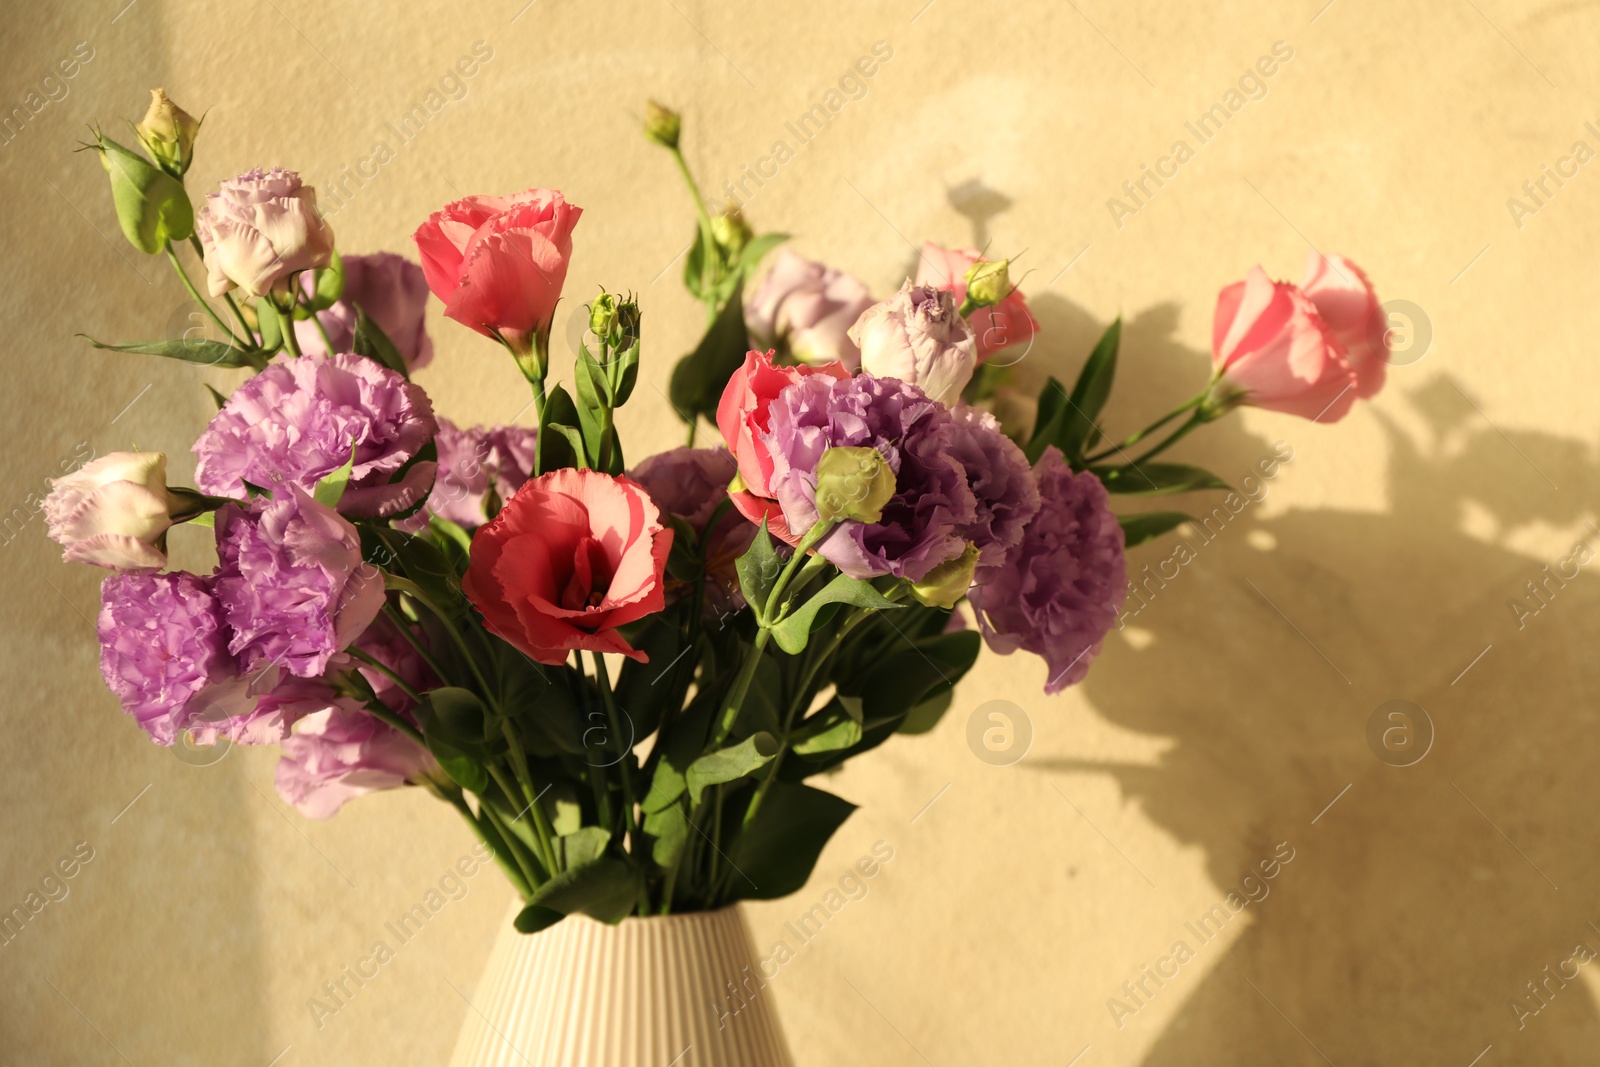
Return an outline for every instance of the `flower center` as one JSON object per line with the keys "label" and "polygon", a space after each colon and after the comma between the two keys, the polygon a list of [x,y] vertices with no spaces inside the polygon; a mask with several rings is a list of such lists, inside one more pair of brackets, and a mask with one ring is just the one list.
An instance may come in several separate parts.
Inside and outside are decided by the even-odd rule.
{"label": "flower center", "polygon": [[593,610],[603,602],[613,576],[609,558],[600,542],[592,537],[583,536],[574,550],[574,568],[561,597],[562,607],[568,610]]}

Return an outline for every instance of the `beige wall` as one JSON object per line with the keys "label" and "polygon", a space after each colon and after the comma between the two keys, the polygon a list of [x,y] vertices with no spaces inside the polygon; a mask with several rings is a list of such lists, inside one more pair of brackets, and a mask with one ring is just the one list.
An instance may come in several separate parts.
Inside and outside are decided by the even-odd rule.
{"label": "beige wall", "polygon": [[[1267,497],[1205,545],[1106,651],[1084,687],[1047,700],[1040,663],[986,656],[932,736],[901,739],[847,769],[834,788],[863,807],[835,838],[805,892],[750,910],[763,949],[881,839],[896,856],[771,985],[801,1064],[1443,1064],[1591,1064],[1600,1031],[1598,970],[1588,967],[1519,1030],[1508,1003],[1528,981],[1600,939],[1595,716],[1597,579],[1585,573],[1518,629],[1506,600],[1567,552],[1597,508],[1595,245],[1600,236],[1600,163],[1590,163],[1518,227],[1505,202],[1581,139],[1599,150],[1598,13],[1585,4],[1410,0],[1235,0],[1222,6],[1100,0],[974,5],[953,0],[734,6],[699,0],[373,5],[101,1],[15,10],[0,28],[0,107],[10,108],[82,40],[95,56],[0,155],[4,219],[4,505],[10,510],[83,449],[161,448],[182,477],[209,403],[187,368],[87,352],[74,330],[122,340],[162,332],[185,315],[181,290],[162,264],[124,246],[93,158],[69,154],[85,122],[137,118],[153,83],[208,117],[193,190],[255,164],[288,164],[322,186],[387,140],[395,155],[332,219],[345,250],[405,249],[416,222],[455,194],[552,184],[585,208],[568,293],[636,289],[647,312],[645,380],[660,389],[699,315],[669,267],[692,222],[667,158],[635,133],[649,94],[684,108],[689,159],[714,188],[757,160],[877,40],[894,58],[752,201],[750,216],[889,291],[912,260],[906,239],[989,240],[1033,269],[1025,284],[1046,330],[1022,371],[1068,376],[1110,316],[1128,316],[1122,384],[1107,425],[1126,432],[1183,396],[1203,376],[1213,294],[1254,262],[1295,278],[1309,245],[1346,252],[1431,321],[1432,346],[1337,428],[1255,413],[1219,426],[1187,453],[1233,479],[1280,440],[1295,450]],[[4,546],[0,906],[10,908],[80,841],[95,857],[0,956],[0,1060],[9,1065],[442,1063],[511,894],[484,873],[320,1030],[306,1004],[470,847],[454,816],[420,796],[381,796],[320,824],[289,814],[271,789],[272,754],[242,751],[200,768],[147,744],[99,685],[92,632],[98,574],[60,564],[36,517]],[[486,342],[440,319],[437,363],[421,376],[442,410],[463,421],[510,419],[524,403],[518,375]],[[1115,226],[1105,201],[1160,156],[1278,40],[1294,55],[1146,207]],[[1396,770],[1368,750],[1367,719],[1392,698],[1426,707],[1438,737],[1422,763]],[[1025,708],[1035,739],[1017,766],[980,763],[966,744],[967,717],[996,698]],[[1261,900],[1204,945],[1187,928],[1283,842],[1295,852]],[[494,57],[408,145],[386,132],[479,40]],[[1119,1029],[1106,1002],[1183,940],[1194,956]],[[634,455],[679,439],[665,405],[647,388],[623,417]],[[201,565],[204,537],[182,537],[178,556]],[[1172,542],[1133,554],[1136,568],[1168,557]]]}

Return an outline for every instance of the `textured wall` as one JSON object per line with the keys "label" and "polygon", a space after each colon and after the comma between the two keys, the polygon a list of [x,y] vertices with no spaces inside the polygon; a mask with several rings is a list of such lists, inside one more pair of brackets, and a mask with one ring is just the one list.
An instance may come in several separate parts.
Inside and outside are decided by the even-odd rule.
{"label": "textured wall", "polygon": [[[984,658],[933,735],[898,740],[847,769],[834,788],[864,806],[835,839],[804,893],[750,910],[763,950],[881,840],[895,857],[770,984],[801,1064],[1453,1064],[1592,1063],[1600,1026],[1594,968],[1532,999],[1523,984],[1600,944],[1593,576],[1556,585],[1518,622],[1507,602],[1591,533],[1597,483],[1594,255],[1600,229],[1600,94],[1593,65],[1600,15],[1591,5],[1503,0],[1230,0],[1228,4],[919,0],[735,6],[700,0],[373,5],[97,0],[15,10],[0,28],[0,109],[51,99],[0,147],[4,237],[4,544],[0,910],[22,902],[59,860],[93,850],[56,900],[0,951],[0,1062],[7,1064],[426,1064],[444,1060],[511,894],[486,872],[320,1028],[307,1004],[471,847],[452,814],[418,795],[368,799],[327,823],[305,823],[274,796],[271,754],[238,752],[200,768],[147,744],[98,683],[92,632],[98,574],[60,564],[28,502],[60,464],[130,445],[167,451],[180,478],[210,404],[187,368],[88,352],[72,331],[125,340],[184,325],[183,293],[163,264],[125,247],[93,159],[70,154],[86,122],[139,117],[150,84],[208,116],[192,190],[256,164],[295,166],[324,188],[342,248],[405,250],[414,224],[456,194],[555,185],[585,209],[568,293],[636,289],[647,312],[645,387],[622,418],[635,455],[680,438],[658,390],[699,321],[672,268],[692,220],[667,158],[635,133],[649,94],[683,107],[690,160],[713,190],[787,143],[793,154],[748,204],[751,217],[888,292],[924,237],[1026,252],[1027,289],[1046,331],[1022,371],[1069,375],[1110,317],[1126,315],[1122,387],[1106,422],[1125,433],[1184,396],[1203,375],[1213,294],[1254,262],[1296,278],[1309,245],[1348,253],[1432,332],[1380,397],[1334,428],[1251,412],[1197,439],[1187,455],[1234,479],[1281,441],[1294,456],[1256,502],[1161,584],[1078,690],[1046,700],[1037,661]],[[437,362],[420,377],[442,410],[465,422],[510,419],[524,403],[520,379],[491,345],[440,319]],[[1437,735],[1425,759],[1403,770],[1375,759],[1365,732],[1375,708],[1397,698],[1425,707]],[[1025,708],[1034,734],[1026,759],[1005,768],[978,761],[965,740],[971,711],[996,698]],[[894,56],[809,144],[787,129],[881,40]],[[1293,52],[1206,144],[1185,130],[1278,43]],[[478,41],[494,55],[409,141],[391,131]],[[1270,891],[1205,940],[1189,926],[1277,854]],[[1194,155],[1132,215],[1106,204],[1182,138]],[[40,82],[82,42],[93,54],[67,82]],[[205,537],[181,532],[178,559],[203,561]],[[346,168],[370,175],[339,199],[326,192]],[[1136,568],[1168,559],[1171,542],[1134,553]],[[1131,997],[1147,965],[1176,975]],[[1569,175],[1527,197],[1546,164]]]}

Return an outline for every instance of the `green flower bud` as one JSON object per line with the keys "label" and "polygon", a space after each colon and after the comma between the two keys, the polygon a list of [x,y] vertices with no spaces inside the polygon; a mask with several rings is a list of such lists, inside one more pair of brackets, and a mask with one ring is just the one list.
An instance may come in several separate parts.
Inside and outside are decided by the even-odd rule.
{"label": "green flower bud", "polygon": [[678,148],[681,126],[681,119],[679,114],[653,100],[648,102],[644,128],[646,138],[663,147],[674,150]]}
{"label": "green flower bud", "polygon": [[883,508],[893,496],[896,488],[896,475],[879,452],[871,447],[831,447],[824,452],[818,464],[815,500],[820,522],[831,523],[847,519],[876,524],[881,520]]}
{"label": "green flower bud", "polygon": [[617,321],[617,299],[609,293],[602,292],[590,306],[590,332],[600,339],[608,338]]}
{"label": "green flower bud", "polygon": [[733,208],[714,216],[711,220],[712,237],[730,261],[737,258],[752,238],[753,232],[737,208]]}
{"label": "green flower bud", "polygon": [[977,261],[969,268],[964,277],[967,287],[967,302],[977,307],[994,306],[1009,296],[1013,288],[1009,278],[1009,258],[998,261]]}
{"label": "green flower bud", "polygon": [[162,88],[151,90],[152,100],[144,119],[135,127],[135,131],[146,149],[162,170],[175,177],[182,177],[192,162],[194,141],[202,120],[196,119],[168,98]]}
{"label": "green flower bud", "polygon": [[125,147],[94,130],[95,142],[85,147],[96,152],[109,176],[116,214],[123,233],[136,248],[148,254],[160,253],[168,241],[186,240],[194,231],[193,209],[183,186],[173,177]]}
{"label": "green flower bud", "polygon": [[971,587],[979,555],[976,545],[969,543],[961,555],[939,565],[912,586],[911,591],[914,598],[926,606],[949,609],[954,606]]}

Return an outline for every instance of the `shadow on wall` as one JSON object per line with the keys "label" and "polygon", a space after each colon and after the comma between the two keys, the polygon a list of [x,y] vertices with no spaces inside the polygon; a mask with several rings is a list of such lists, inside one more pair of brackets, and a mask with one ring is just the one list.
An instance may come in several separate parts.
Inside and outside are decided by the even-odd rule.
{"label": "shadow on wall", "polygon": [[[1174,909],[1169,930],[1194,956],[1135,995],[1108,988],[1105,1027],[1130,1026],[1147,1004],[1181,1005],[1145,1060],[1146,1065],[1469,1063],[1492,1044],[1494,1063],[1591,1064],[1599,1037],[1600,940],[1600,779],[1594,772],[1600,663],[1593,650],[1600,584],[1581,571],[1600,565],[1600,529],[1588,524],[1600,478],[1591,444],[1538,433],[1499,431],[1449,375],[1392,370],[1384,408],[1411,407],[1413,431],[1375,409],[1389,443],[1387,514],[1303,510],[1264,521],[1255,506],[1129,552],[1130,575],[1143,593],[1084,684],[1092,706],[1117,726],[1173,741],[1158,767],[1043,761],[1026,763],[1040,773],[1109,773],[1143,812],[1183,843],[1202,847],[1219,904],[1263,861],[1292,851],[1258,902],[1213,918],[1227,936]],[[1207,355],[1172,342],[1173,309],[1160,306],[1127,322],[1120,375],[1162,398],[1137,414],[1107,413],[1110,432],[1143,424],[1205,375]],[[1048,294],[1033,305],[1048,332],[1021,372],[1070,378],[1104,325]],[[1172,457],[1208,466],[1233,483],[1276,446],[1225,419]],[[1508,546],[1516,534],[1576,526],[1586,545],[1540,558]],[[1178,506],[1199,515],[1223,494],[1174,501],[1117,501],[1119,511]],[[1280,431],[1289,447],[1333,430],[1283,418]],[[1127,978],[1140,980],[1142,960],[1127,960]],[[1277,479],[1305,477],[1291,460]]]}
{"label": "shadow on wall", "polygon": [[[64,6],[17,11],[4,55],[17,75],[7,109],[36,86],[45,102],[0,149],[0,197],[31,208],[6,218],[10,244],[52,254],[18,257],[4,279],[9,302],[36,312],[13,320],[4,506],[6,521],[0,554],[8,580],[0,616],[6,773],[0,777],[0,804],[12,824],[0,840],[0,974],[0,1063],[21,1065],[268,1063],[280,1048],[268,1048],[256,893],[264,878],[253,850],[251,806],[260,805],[238,756],[199,767],[151,744],[100,683],[94,625],[102,570],[63,563],[34,505],[48,478],[99,454],[136,447],[168,452],[175,482],[188,481],[188,447],[207,403],[192,368],[152,358],[96,356],[72,331],[119,339],[157,335],[187,312],[182,288],[163,262],[131,249],[117,230],[104,173],[90,153],[73,153],[91,120],[126,145],[133,141],[120,118],[140,119],[152,85],[163,83],[164,13],[160,5]],[[79,61],[71,79],[61,78],[55,64],[66,55]]]}

